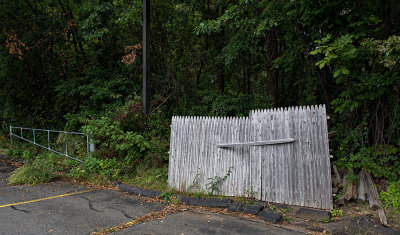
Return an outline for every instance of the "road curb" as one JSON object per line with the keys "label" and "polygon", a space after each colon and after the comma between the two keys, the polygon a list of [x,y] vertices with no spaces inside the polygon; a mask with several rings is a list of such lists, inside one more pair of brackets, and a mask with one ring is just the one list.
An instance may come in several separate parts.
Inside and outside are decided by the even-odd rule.
{"label": "road curb", "polygon": [[247,204],[245,207],[244,212],[248,214],[256,215],[260,214],[258,213],[264,209],[264,206],[256,204]]}
{"label": "road curb", "polygon": [[192,197],[180,196],[180,201],[188,205],[201,206],[211,207],[222,208],[228,208],[229,206],[233,201],[234,200],[228,199],[208,198],[196,198]]}
{"label": "road curb", "polygon": [[328,221],[330,220],[332,216],[331,212],[327,211],[323,211],[309,208],[301,208],[296,212],[295,216],[302,219],[317,221],[321,221],[325,220]]}
{"label": "road curb", "polygon": [[[187,205],[200,206],[216,208],[228,208],[228,211],[235,211],[239,212],[244,209],[242,203],[235,202],[231,199],[207,198],[200,198],[184,196],[178,196],[181,202]],[[255,204],[251,205],[247,205],[243,213],[249,214],[258,215],[259,218],[274,224],[281,222],[282,215],[271,211],[265,212],[263,210],[263,206]],[[112,184],[115,186],[121,191],[142,196],[154,198],[159,198],[162,194],[161,192],[157,191],[138,188],[125,184],[116,181]],[[273,219],[269,218],[272,217]]]}
{"label": "road curb", "polygon": [[260,212],[259,211],[258,215],[260,218],[266,221],[270,222],[274,224],[281,223],[283,222],[283,216],[279,214],[274,212],[275,211],[264,210]]}
{"label": "road curb", "polygon": [[114,182],[114,185],[118,187],[118,189],[124,192],[127,192],[132,194],[136,194],[142,196],[154,198],[159,198],[162,193],[158,191],[144,189],[133,187],[129,185],[117,182]]}

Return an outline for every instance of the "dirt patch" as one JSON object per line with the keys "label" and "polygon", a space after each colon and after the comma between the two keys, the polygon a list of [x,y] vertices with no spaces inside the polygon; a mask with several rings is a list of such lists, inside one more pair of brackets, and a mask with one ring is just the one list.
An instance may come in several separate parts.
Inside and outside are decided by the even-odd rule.
{"label": "dirt patch", "polygon": [[362,216],[358,216],[350,219],[337,220],[337,221],[321,226],[328,232],[334,234],[363,234],[368,235],[366,234],[376,235],[380,234],[385,235],[391,235],[400,234],[400,231],[396,231],[395,229],[381,225],[379,221],[372,215],[366,215]]}
{"label": "dirt patch", "polygon": [[284,225],[288,226],[292,225],[298,227],[306,228],[311,234],[322,234],[326,233],[331,234],[400,234],[399,226],[400,215],[387,211],[389,227],[384,226],[379,222],[378,212],[369,208],[367,204],[350,203],[338,208],[342,211],[343,215],[334,217],[330,220],[316,220],[300,218],[295,215],[302,207],[271,203],[265,203],[264,205],[266,209],[271,209],[283,215],[285,221]]}
{"label": "dirt patch", "polygon": [[22,166],[24,164],[20,161],[16,161],[10,160],[5,156],[0,154],[0,163],[2,163],[2,165],[9,166],[11,166],[15,168]]}

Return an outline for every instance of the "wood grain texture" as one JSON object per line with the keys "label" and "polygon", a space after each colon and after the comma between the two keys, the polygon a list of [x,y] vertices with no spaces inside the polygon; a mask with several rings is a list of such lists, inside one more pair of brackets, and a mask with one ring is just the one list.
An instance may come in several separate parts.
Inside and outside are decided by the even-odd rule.
{"label": "wood grain texture", "polygon": [[230,175],[218,185],[221,194],[228,196],[253,196],[259,200],[325,209],[333,209],[328,134],[325,105],[319,106],[296,107],[251,111],[249,117],[244,118],[228,117],[173,117],[171,126],[170,155],[170,160],[168,181],[171,187],[181,190],[201,191],[210,192],[210,183],[216,176],[222,179],[231,171]]}

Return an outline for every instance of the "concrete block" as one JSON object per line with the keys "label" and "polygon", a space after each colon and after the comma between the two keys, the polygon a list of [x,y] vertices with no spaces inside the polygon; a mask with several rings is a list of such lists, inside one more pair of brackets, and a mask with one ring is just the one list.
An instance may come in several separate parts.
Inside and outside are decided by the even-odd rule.
{"label": "concrete block", "polygon": [[307,208],[301,208],[296,212],[295,216],[303,219],[317,221],[330,220],[331,216],[331,212],[327,211],[320,210]]}
{"label": "concrete block", "polygon": [[283,218],[282,215],[279,214],[269,210],[267,211],[262,211],[258,213],[258,216],[264,220],[275,224],[278,223],[283,222]]}
{"label": "concrete block", "polygon": [[235,203],[230,203],[229,208],[228,206],[228,211],[231,212],[241,212],[243,211],[243,207],[242,203],[233,202]]}
{"label": "concrete block", "polygon": [[254,204],[249,204],[245,206],[244,212],[250,214],[256,215],[262,210],[263,210],[264,207],[260,205]]}

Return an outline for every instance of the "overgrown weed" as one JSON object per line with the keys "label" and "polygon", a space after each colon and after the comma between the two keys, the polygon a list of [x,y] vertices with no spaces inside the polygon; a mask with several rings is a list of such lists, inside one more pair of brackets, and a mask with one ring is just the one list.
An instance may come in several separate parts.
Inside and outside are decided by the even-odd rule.
{"label": "overgrown weed", "polygon": [[[29,184],[46,183],[51,181],[62,177],[65,170],[68,166],[65,159],[62,159],[63,157],[50,152],[49,154],[41,154],[37,156],[34,160],[30,159],[30,161],[14,171],[9,179],[10,184]],[[24,155],[28,155],[28,152],[24,152]]]}

